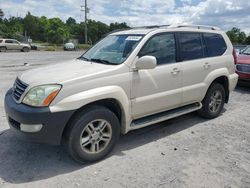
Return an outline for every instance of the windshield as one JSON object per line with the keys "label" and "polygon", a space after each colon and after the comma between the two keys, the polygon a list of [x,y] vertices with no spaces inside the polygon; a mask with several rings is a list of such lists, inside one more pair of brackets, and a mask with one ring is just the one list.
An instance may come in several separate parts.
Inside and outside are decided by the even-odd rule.
{"label": "windshield", "polygon": [[117,65],[123,63],[128,57],[138,44],[141,40],[143,37],[143,35],[109,35],[94,46],[80,57],[79,59],[87,60],[88,61],[93,61],[99,63],[112,64]]}
{"label": "windshield", "polygon": [[243,50],[242,54],[246,55],[250,55],[250,47],[247,47],[247,48]]}

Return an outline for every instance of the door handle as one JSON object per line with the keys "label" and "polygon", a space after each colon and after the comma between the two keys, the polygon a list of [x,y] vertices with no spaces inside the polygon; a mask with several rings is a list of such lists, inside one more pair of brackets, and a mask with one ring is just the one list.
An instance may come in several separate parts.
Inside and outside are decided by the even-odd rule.
{"label": "door handle", "polygon": [[209,69],[211,66],[207,61],[204,65],[204,69]]}
{"label": "door handle", "polygon": [[177,68],[173,68],[173,71],[172,69],[171,74],[176,75],[180,73],[180,70]]}

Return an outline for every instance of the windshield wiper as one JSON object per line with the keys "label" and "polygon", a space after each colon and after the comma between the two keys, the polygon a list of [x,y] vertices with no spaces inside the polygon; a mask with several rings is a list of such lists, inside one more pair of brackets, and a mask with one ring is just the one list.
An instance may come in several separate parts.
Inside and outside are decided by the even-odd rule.
{"label": "windshield wiper", "polygon": [[244,52],[241,54],[246,55],[250,55],[250,53],[244,53]]}
{"label": "windshield wiper", "polygon": [[87,58],[82,56],[81,56],[76,59],[87,61],[91,61]]}
{"label": "windshield wiper", "polygon": [[115,63],[113,63],[107,60],[99,59],[94,58],[89,60],[95,62],[99,63],[113,65],[118,65]]}

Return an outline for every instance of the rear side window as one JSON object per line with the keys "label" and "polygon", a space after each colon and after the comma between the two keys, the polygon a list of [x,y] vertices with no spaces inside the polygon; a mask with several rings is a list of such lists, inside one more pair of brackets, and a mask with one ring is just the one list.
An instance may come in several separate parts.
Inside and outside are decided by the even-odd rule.
{"label": "rear side window", "polygon": [[0,42],[1,44],[3,40],[0,40]]}
{"label": "rear side window", "polygon": [[162,34],[154,36],[148,40],[148,41],[139,54],[140,57],[147,55],[150,55],[156,57],[157,61],[157,65],[158,65],[177,62],[176,61],[176,52],[175,35],[171,33],[165,33],[167,34]]}
{"label": "rear side window", "polygon": [[204,39],[207,51],[207,56],[209,57],[213,57],[220,56],[225,53],[225,52],[227,48],[226,44],[222,36],[218,34],[206,33],[204,33]]}
{"label": "rear side window", "polygon": [[13,43],[13,41],[11,40],[6,40],[5,43]]}
{"label": "rear side window", "polygon": [[202,35],[199,33],[179,33],[179,37],[180,51],[181,60],[184,61],[190,60],[199,59],[204,57],[204,48],[202,42]]}

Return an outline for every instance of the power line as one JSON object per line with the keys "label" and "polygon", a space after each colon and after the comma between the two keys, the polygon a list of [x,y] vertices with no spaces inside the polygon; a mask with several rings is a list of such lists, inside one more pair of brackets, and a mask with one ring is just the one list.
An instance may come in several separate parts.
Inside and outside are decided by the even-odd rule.
{"label": "power line", "polygon": [[85,44],[89,43],[88,42],[88,33],[87,35],[88,30],[87,25],[88,17],[89,9],[87,5],[87,0],[85,0],[85,5],[80,7],[85,9],[81,9],[81,11],[85,12]]}

